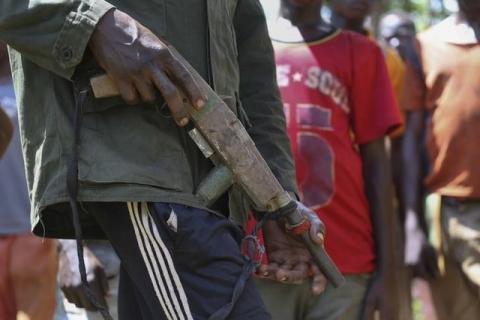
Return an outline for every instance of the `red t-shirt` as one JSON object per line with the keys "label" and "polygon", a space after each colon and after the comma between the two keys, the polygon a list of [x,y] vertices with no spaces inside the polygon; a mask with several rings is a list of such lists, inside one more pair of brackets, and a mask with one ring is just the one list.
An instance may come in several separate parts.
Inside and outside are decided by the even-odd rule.
{"label": "red t-shirt", "polygon": [[326,249],[342,273],[362,273],[375,271],[375,254],[372,225],[365,193],[362,171],[362,162],[357,145],[370,142],[383,136],[402,123],[391,86],[382,51],[375,43],[363,36],[348,32],[340,31],[327,38],[313,43],[287,44],[274,42],[277,67],[277,79],[285,107],[288,129],[296,164],[297,179],[302,201],[317,212],[327,228]]}

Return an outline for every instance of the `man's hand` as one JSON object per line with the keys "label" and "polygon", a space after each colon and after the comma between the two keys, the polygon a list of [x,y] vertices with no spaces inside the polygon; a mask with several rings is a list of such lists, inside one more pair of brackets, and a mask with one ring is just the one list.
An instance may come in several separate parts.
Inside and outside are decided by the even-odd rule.
{"label": "man's hand", "polygon": [[430,280],[434,279],[438,276],[440,272],[438,264],[438,257],[435,248],[428,243],[424,243],[421,249],[420,258],[418,262],[413,266],[413,271],[415,276],[422,278],[426,280]]}
{"label": "man's hand", "polygon": [[3,111],[1,107],[0,108],[0,158],[1,158],[6,150],[9,143],[12,137],[13,133],[13,127],[11,122],[9,118],[5,112]]}
{"label": "man's hand", "polygon": [[[260,277],[287,283],[301,283],[308,279],[312,280],[312,293],[318,295],[324,291],[326,283],[326,279],[314,263],[310,254],[300,239],[291,235],[287,232],[283,223],[274,221],[267,221],[263,227],[266,250],[270,264],[260,266],[258,273]],[[302,213],[311,222],[310,233],[311,238],[318,246],[323,246],[324,238],[324,228],[323,224],[319,219],[316,214],[299,202],[298,205]]]}
{"label": "man's hand", "polygon": [[133,105],[139,102],[140,98],[145,102],[151,102],[155,100],[157,90],[161,93],[167,104],[176,123],[181,126],[185,126],[188,122],[188,114],[184,107],[182,93],[186,96],[192,105],[197,108],[203,107],[206,99],[189,72],[172,54],[166,42],[161,40],[148,29],[128,15],[114,8],[105,14],[100,21],[92,35],[89,45],[99,65],[104,69],[115,84],[123,99],[128,103]]}
{"label": "man's hand", "polygon": [[[81,282],[80,274],[78,268],[78,260],[76,248],[76,244],[74,240],[60,240],[61,246],[59,257],[59,263],[58,282],[67,300],[71,303],[75,304],[77,307],[89,310],[96,310],[85,294]],[[108,292],[108,281],[102,265],[91,251],[85,247],[84,250],[84,257],[87,275],[87,279],[92,290],[95,296],[102,304],[106,305],[105,298]]]}
{"label": "man's hand", "polygon": [[394,285],[396,281],[394,277],[388,277],[387,273],[381,274],[375,274],[371,281],[365,298],[364,307],[361,319],[364,320],[376,320],[375,314],[378,310],[381,319],[398,319],[398,309],[395,303],[395,289]]}

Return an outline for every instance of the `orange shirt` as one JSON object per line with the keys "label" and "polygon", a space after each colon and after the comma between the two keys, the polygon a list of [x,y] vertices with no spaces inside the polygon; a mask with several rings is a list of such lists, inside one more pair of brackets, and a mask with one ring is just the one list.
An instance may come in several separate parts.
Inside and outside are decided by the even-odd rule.
{"label": "orange shirt", "polygon": [[[402,109],[404,107],[400,105],[403,100],[404,96],[404,89],[406,73],[406,66],[402,59],[395,49],[378,41],[378,45],[382,48],[384,55],[388,73],[394,93],[400,108]],[[373,34],[371,32],[367,31],[368,38],[375,41]]]}
{"label": "orange shirt", "polygon": [[[407,74],[406,66],[400,56],[395,49],[380,42],[377,44],[382,48],[384,55],[385,61],[387,68],[388,74],[391,84],[397,103],[403,121],[403,115],[405,111],[406,97],[405,87]],[[392,139],[401,136],[404,131],[404,126],[403,124],[397,128],[393,131],[388,134]],[[368,32],[368,37],[373,40],[375,40],[372,33]]]}
{"label": "orange shirt", "polygon": [[[406,73],[406,67],[403,61],[396,51],[392,47],[388,47],[384,49],[385,60],[389,76],[398,106],[401,112],[403,121],[405,98],[405,94],[404,89]],[[400,125],[396,130],[392,131],[389,135],[392,139],[400,136],[404,133],[404,125]]]}
{"label": "orange shirt", "polygon": [[405,79],[405,71],[406,73],[405,65],[401,58],[395,50],[395,49],[388,47],[384,49],[385,59],[389,76],[391,81],[394,92],[400,107],[402,107],[401,103],[403,99]]}
{"label": "orange shirt", "polygon": [[451,196],[480,198],[480,147],[479,143],[480,133],[480,44],[475,37],[473,30],[455,14],[437,25],[422,33],[418,37],[420,51],[425,77],[425,85],[422,97],[424,104],[431,114],[431,120],[428,126],[427,139],[427,147],[431,165],[431,171],[426,180],[429,191]]}

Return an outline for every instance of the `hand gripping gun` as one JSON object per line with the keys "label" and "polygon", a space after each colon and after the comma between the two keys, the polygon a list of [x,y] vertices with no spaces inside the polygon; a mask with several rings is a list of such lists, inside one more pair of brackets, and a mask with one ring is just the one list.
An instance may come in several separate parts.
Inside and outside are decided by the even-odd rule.
{"label": "hand gripping gun", "polygon": [[[206,104],[201,110],[197,110],[188,104],[187,110],[195,127],[188,132],[190,136],[205,156],[213,162],[215,166],[199,186],[196,194],[206,206],[212,204],[234,184],[238,184],[251,200],[257,212],[283,212],[290,227],[304,231],[299,234],[317,266],[331,283],[336,287],[341,286],[344,282],[344,278],[323,248],[313,243],[309,234],[309,221],[298,211],[296,203],[282,187],[257,149],[253,141],[237,117],[195,70],[174,48],[170,47],[171,53],[188,69],[198,85],[207,98]],[[120,93],[106,74],[91,78],[90,83],[96,98],[116,96]]]}

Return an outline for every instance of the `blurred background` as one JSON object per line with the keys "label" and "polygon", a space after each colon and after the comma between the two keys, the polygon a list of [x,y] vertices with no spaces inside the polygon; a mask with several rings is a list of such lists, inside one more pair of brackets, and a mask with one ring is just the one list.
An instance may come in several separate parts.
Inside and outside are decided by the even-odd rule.
{"label": "blurred background", "polygon": [[[394,10],[401,10],[409,13],[414,20],[418,31],[422,31],[429,26],[443,19],[453,12],[458,11],[458,5],[456,0],[377,0],[371,23],[373,26],[372,30],[377,30],[378,21],[381,15],[386,12]],[[260,0],[265,9],[268,18],[273,18],[278,10],[278,2],[270,0]],[[324,5],[324,15],[327,19],[329,15],[329,8]]]}

